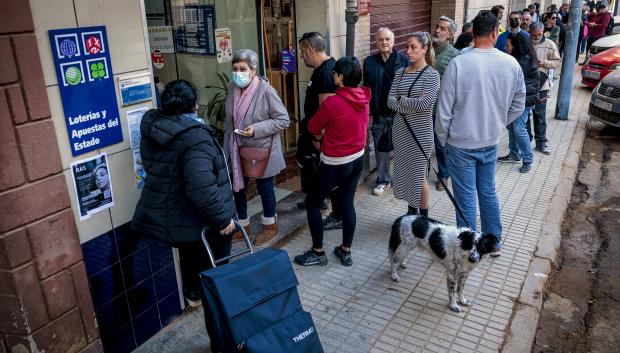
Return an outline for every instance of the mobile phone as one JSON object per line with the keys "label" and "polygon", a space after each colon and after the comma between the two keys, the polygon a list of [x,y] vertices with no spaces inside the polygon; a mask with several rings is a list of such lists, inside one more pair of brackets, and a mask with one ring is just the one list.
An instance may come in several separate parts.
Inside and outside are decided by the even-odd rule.
{"label": "mobile phone", "polygon": [[243,135],[242,130],[238,129],[234,129],[234,133],[238,133],[237,134]]}

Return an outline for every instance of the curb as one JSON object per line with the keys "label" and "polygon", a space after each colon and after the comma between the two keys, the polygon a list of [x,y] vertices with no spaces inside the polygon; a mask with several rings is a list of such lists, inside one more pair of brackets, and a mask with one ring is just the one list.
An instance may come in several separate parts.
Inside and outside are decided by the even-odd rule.
{"label": "curb", "polygon": [[576,178],[589,118],[586,113],[577,119],[575,129],[562,168],[559,180],[542,224],[536,250],[531,260],[527,274],[519,296],[515,303],[509,327],[505,334],[505,339],[499,351],[503,353],[514,353],[531,352],[536,335],[537,327],[543,302],[544,288],[552,267],[557,264],[557,251],[561,242],[561,226],[565,212],[571,199],[572,189]]}

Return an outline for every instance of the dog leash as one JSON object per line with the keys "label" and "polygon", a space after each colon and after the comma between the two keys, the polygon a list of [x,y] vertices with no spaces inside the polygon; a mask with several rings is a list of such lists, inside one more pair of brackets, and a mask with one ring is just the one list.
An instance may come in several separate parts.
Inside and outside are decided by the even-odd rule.
{"label": "dog leash", "polygon": [[404,115],[402,120],[404,120],[408,128],[418,147],[423,154],[427,161],[430,167],[435,173],[437,176],[438,180],[444,188],[449,198],[453,204],[456,210],[463,220],[469,229],[473,229],[466,219],[462,211],[453,195],[450,191],[448,187],[439,175],[438,171],[433,167],[430,161],[430,157],[426,154],[422,146],[414,132],[411,126]]}

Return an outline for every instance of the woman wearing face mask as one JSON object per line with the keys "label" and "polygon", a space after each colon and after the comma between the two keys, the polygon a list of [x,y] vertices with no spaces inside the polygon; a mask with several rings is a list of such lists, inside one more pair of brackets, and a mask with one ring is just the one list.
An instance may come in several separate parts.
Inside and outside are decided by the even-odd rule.
{"label": "woman wearing face mask", "polygon": [[[394,164],[393,191],[396,198],[406,200],[408,204],[408,213],[428,216],[429,200],[428,172],[429,162],[425,157],[430,155],[434,145],[434,137],[432,115],[433,107],[436,101],[439,89],[440,81],[439,73],[433,68],[434,62],[434,53],[428,32],[413,32],[407,40],[407,55],[411,65],[396,72],[387,101],[389,108],[397,112],[393,124]],[[425,151],[423,153],[415,141],[409,129],[407,121]]]}
{"label": "woman wearing face mask", "polygon": [[261,220],[263,230],[255,237],[255,245],[265,245],[279,233],[276,221],[276,201],[274,187],[274,176],[286,167],[279,133],[290,125],[288,113],[274,88],[269,83],[266,79],[257,75],[258,56],[254,51],[247,49],[241,49],[236,52],[232,59],[232,81],[228,86],[228,94],[225,104],[225,129],[224,148],[231,165],[233,190],[238,216],[246,231],[250,231],[250,224],[247,209],[246,188],[250,177],[243,175],[241,164],[241,148],[245,147],[258,148],[266,148],[270,150],[266,167],[262,176],[255,179],[258,191],[261,197],[263,212]]}

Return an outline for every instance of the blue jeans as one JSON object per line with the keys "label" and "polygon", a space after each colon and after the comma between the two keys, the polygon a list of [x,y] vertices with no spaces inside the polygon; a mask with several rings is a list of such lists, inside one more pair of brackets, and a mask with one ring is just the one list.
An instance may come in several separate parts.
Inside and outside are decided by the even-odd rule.
{"label": "blue jeans", "polygon": [[[270,177],[262,179],[255,179],[257,185],[257,189],[260,196],[263,208],[263,216],[267,218],[273,217],[275,216],[276,202],[275,192],[273,182],[273,177]],[[234,192],[234,196],[237,212],[239,219],[248,219],[247,208],[247,204],[246,187],[238,192]],[[250,178],[244,177],[244,184],[247,188],[247,185]]]}
{"label": "blue jeans", "polygon": [[371,128],[372,137],[373,137],[375,157],[376,159],[377,177],[376,184],[378,185],[382,184],[389,185],[391,180],[390,175],[390,152],[381,152],[377,150],[377,146],[384,127],[386,122],[386,117],[380,117],[379,121],[373,120]]}
{"label": "blue jeans", "polygon": [[531,164],[533,161],[533,154],[527,129],[526,124],[528,120],[528,116],[533,107],[526,107],[522,115],[507,126],[508,131],[510,156],[516,159],[522,159],[524,164]]}
{"label": "blue jeans", "polygon": [[449,176],[448,167],[446,159],[445,151],[445,147],[441,146],[438,139],[436,135],[434,134],[435,149],[437,161],[438,169],[438,177],[442,179],[447,179]]}
{"label": "blue jeans", "polygon": [[[476,149],[464,149],[455,147],[448,144],[446,148],[446,157],[452,180],[454,196],[467,221],[475,232],[476,226],[477,201],[480,208],[480,213],[482,232],[491,233],[501,240],[502,227],[501,225],[499,203],[496,193],[495,184],[495,175],[497,152],[497,145]],[[456,221],[458,226],[465,227],[466,223],[457,212]]]}

